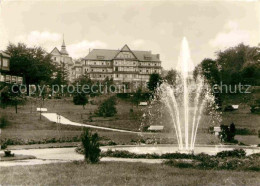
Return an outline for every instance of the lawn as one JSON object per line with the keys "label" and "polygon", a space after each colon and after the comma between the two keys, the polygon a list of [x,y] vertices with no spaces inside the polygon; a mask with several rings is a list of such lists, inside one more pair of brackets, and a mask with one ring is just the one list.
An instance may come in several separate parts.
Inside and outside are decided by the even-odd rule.
{"label": "lawn", "polygon": [[[110,139],[119,144],[128,144],[132,141],[136,141],[142,138],[149,138],[158,140],[162,143],[177,143],[173,127],[169,118],[169,113],[163,108],[161,106],[153,108],[148,120],[141,121],[140,118],[143,112],[147,114],[148,107],[138,107],[129,102],[118,98],[116,107],[118,112],[116,116],[110,118],[94,117],[91,123],[89,119],[90,114],[93,114],[98,107],[98,104],[107,97],[101,96],[92,100],[93,104],[88,103],[85,110],[80,106],[74,105],[71,98],[45,100],[42,107],[46,107],[49,112],[58,113],[72,121],[94,125],[137,131],[140,127],[142,122],[149,125],[165,125],[165,131],[161,133],[155,133],[139,135],[133,134],[121,133],[102,130],[97,130],[98,134],[108,140]],[[43,117],[40,118],[40,114],[36,112],[36,108],[41,106],[40,100],[31,99],[27,101],[26,105],[19,106],[18,112],[16,115],[14,107],[9,107],[5,109],[0,108],[0,116],[5,115],[9,121],[8,126],[2,129],[1,138],[9,138],[23,141],[53,139],[51,138],[62,139],[68,139],[79,138],[83,128],[71,126],[57,126],[57,124],[49,121]],[[233,121],[237,127],[251,129],[256,131],[260,129],[258,123],[260,123],[260,115],[250,113],[249,107],[246,105],[242,105],[238,111],[223,113],[223,123],[228,125]],[[218,144],[219,140],[213,135],[208,133],[208,128],[213,125],[208,116],[203,116],[200,123],[196,143],[199,144]],[[257,136],[241,136],[237,138],[246,144],[259,144]],[[253,142],[249,143],[252,138],[255,140]],[[132,114],[129,109],[134,109]]]}
{"label": "lawn", "polygon": [[[127,129],[134,130],[138,130],[140,126],[140,122],[133,118],[130,113],[130,109],[133,108],[135,114],[141,112],[141,107],[134,106],[128,102],[118,99],[116,107],[117,107],[117,114],[115,117],[107,118],[93,117],[93,122],[89,122],[89,116],[94,114],[95,111],[98,107],[98,102],[99,104],[104,97],[99,97],[97,98],[93,98],[94,105],[90,103],[86,105],[85,109],[79,105],[74,105],[71,98],[45,100],[42,107],[47,108],[49,113],[58,113],[72,121],[94,125],[109,126],[115,128]],[[0,115],[6,115],[10,121],[11,125],[7,128],[16,128],[23,129],[21,128],[32,129],[53,129],[54,125],[49,125],[49,121],[42,117],[40,119],[40,114],[35,110],[41,106],[41,100],[31,99],[24,105],[19,106],[18,113],[15,115],[14,108],[8,107],[5,109],[0,108]]]}
{"label": "lawn", "polygon": [[251,185],[249,186],[259,185],[260,179],[260,172],[254,172],[230,171],[223,170],[219,171],[211,170],[199,170],[187,168],[183,169],[176,168],[161,164],[128,163],[122,162],[102,162],[98,164],[88,164],[80,162],[72,162],[74,163],[55,164],[31,166],[2,167],[0,170],[0,184],[5,185],[82,185]]}
{"label": "lawn", "polygon": [[[50,139],[54,138],[59,139],[71,139],[75,137],[79,137],[83,129],[84,128],[72,126],[65,126],[63,125],[57,126],[57,124],[49,121],[43,117],[40,118],[40,114],[36,112],[36,108],[40,106],[41,103],[39,99],[35,100],[31,99],[24,105],[19,106],[18,112],[16,115],[14,108],[8,107],[4,109],[0,108],[0,116],[4,114],[10,123],[3,129],[0,137],[3,139],[5,138],[14,139],[25,141]],[[45,100],[42,107],[46,107],[50,113],[51,112],[58,113],[72,121],[94,125],[101,126],[123,129],[134,130],[138,130],[140,125],[140,124],[130,116],[130,110],[133,106],[123,101],[119,101],[117,105],[118,113],[116,117],[110,118],[93,118],[94,122],[89,122],[88,120],[90,113],[94,113],[94,112],[98,107],[98,103],[105,98],[94,99],[95,105],[87,104],[86,109],[84,109],[80,106],[74,105],[71,98],[65,98],[67,99],[53,100]],[[121,133],[102,130],[96,130],[100,135],[107,139],[111,139],[117,143],[123,144],[124,143],[129,143],[132,139],[137,140],[141,138],[141,137],[135,134]],[[139,108],[135,106],[134,110],[137,112]]]}

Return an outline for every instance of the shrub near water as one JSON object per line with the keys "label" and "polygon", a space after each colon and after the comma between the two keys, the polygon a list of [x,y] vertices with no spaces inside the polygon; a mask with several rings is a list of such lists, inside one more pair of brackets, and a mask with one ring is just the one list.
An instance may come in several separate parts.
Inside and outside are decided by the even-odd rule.
{"label": "shrub near water", "polygon": [[196,156],[192,154],[174,153],[166,153],[161,155],[157,154],[148,154],[150,153],[144,154],[137,154],[127,151],[118,150],[112,151],[113,150],[109,150],[107,151],[102,153],[102,156],[105,157],[110,157],[127,158],[134,158],[139,159],[137,158],[154,159],[195,159]]}
{"label": "shrub near water", "polygon": [[260,153],[247,156],[243,149],[236,149],[229,151],[223,151],[214,156],[202,153],[197,155],[192,154],[172,153],[168,153],[160,155],[158,154],[136,154],[128,151],[124,151],[114,150],[116,151],[109,150],[102,153],[102,157],[106,157],[129,158],[134,158],[157,159],[166,159],[165,164],[176,167],[181,168],[186,168],[209,169],[216,169],[237,170],[241,170],[260,171]]}
{"label": "shrub near water", "polygon": [[236,150],[228,151],[222,151],[217,153],[216,157],[224,158],[229,157],[233,157],[244,158],[246,155],[246,153],[244,149],[234,149]]}

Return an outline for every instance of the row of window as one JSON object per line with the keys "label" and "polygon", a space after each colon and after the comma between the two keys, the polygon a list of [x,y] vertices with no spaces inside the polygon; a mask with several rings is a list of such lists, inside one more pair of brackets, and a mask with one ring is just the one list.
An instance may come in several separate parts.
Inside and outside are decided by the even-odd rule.
{"label": "row of window", "polygon": [[12,83],[21,84],[23,83],[23,78],[22,77],[7,75],[1,75],[0,73],[0,82]]}
{"label": "row of window", "polygon": [[149,75],[145,75],[131,74],[111,74],[113,75],[109,74],[110,75],[106,74],[90,74],[90,77],[95,78],[111,77],[118,78],[131,78],[142,79],[146,79],[148,78],[149,80]]}
{"label": "row of window", "polygon": [[156,62],[151,62],[153,63],[147,62],[141,62],[140,65],[143,66],[160,66],[160,63]]}
{"label": "row of window", "polygon": [[85,60],[85,66],[90,65],[98,65],[103,66],[104,65],[108,66],[112,63],[105,61],[89,61]]}
{"label": "row of window", "polygon": [[[94,72],[112,72],[112,69],[106,68],[107,69],[101,68],[93,68],[89,71]],[[85,73],[87,73],[89,70],[90,69],[85,69]]]}
{"label": "row of window", "polygon": [[117,74],[116,73],[115,78],[128,78],[143,79],[147,79],[148,78],[149,80],[149,75],[145,75],[131,74]]}
{"label": "row of window", "polygon": [[[114,71],[117,72],[133,72],[148,73],[148,74],[155,73],[159,73],[162,71],[159,69],[150,68],[148,69],[146,68],[140,69],[132,67],[114,67]],[[92,72],[112,72],[112,69],[110,68],[90,68],[92,69],[85,68],[84,71],[85,74],[89,72],[89,71]],[[75,72],[81,72],[81,68],[75,68]],[[75,74],[74,72],[73,74]]]}
{"label": "row of window", "polygon": [[[114,67],[114,71],[119,72],[117,71],[122,72],[138,72],[138,68],[128,67]],[[139,72],[142,73],[150,73],[148,74],[155,73],[160,73],[160,70],[156,69],[152,69],[154,68],[150,69],[139,69]]]}
{"label": "row of window", "polygon": [[91,73],[90,78],[104,78],[108,77],[109,78],[113,78],[113,75],[109,74],[92,74]]}
{"label": "row of window", "polygon": [[138,68],[130,67],[114,67],[114,71],[118,71],[131,72],[138,72]]}
{"label": "row of window", "polygon": [[107,74],[90,74],[90,78],[106,78],[106,77],[110,78],[121,79],[123,80],[125,78],[137,79],[142,80],[142,79],[144,80],[149,79],[149,75],[145,75],[129,74],[113,74],[115,75]]}
{"label": "row of window", "polygon": [[[140,63],[137,61],[120,60],[114,60],[113,63],[116,66],[138,66],[140,64],[142,66],[160,66],[160,62],[140,62]],[[87,61],[86,59],[85,64],[85,66],[91,65],[108,66],[112,63],[111,62],[103,61]]]}
{"label": "row of window", "polygon": [[117,58],[121,58],[128,59],[126,58],[131,59],[135,58],[132,53],[128,52],[122,52],[118,54]]}
{"label": "row of window", "polygon": [[162,70],[154,69],[140,69],[139,72],[142,73],[146,73],[150,74],[155,73],[160,73],[161,71]]}
{"label": "row of window", "polygon": [[138,66],[138,61],[134,61],[120,60],[114,60],[114,65],[117,66],[121,65],[128,66]]}

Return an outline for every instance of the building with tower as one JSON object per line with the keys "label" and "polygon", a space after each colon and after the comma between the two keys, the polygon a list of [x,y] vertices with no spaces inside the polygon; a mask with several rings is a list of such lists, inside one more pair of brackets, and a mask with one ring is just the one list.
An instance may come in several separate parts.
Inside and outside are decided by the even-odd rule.
{"label": "building with tower", "polygon": [[111,79],[117,84],[123,84],[131,90],[141,87],[146,87],[148,81],[152,73],[156,73],[161,74],[162,70],[160,56],[159,54],[154,54],[150,51],[145,51],[131,50],[128,45],[124,45],[121,49],[116,50],[106,49],[95,49],[91,50],[87,56],[74,62],[67,52],[65,43],[64,39],[60,50],[56,47],[51,51],[52,60],[65,69],[68,73],[68,81],[71,82],[75,81],[78,78],[83,75],[87,75],[91,80],[100,82],[105,80],[107,78]]}
{"label": "building with tower", "polygon": [[52,56],[53,63],[54,62],[62,68],[67,72],[67,79],[70,83],[73,80],[72,69],[74,65],[72,58],[71,56],[70,58],[68,51],[67,53],[65,42],[63,37],[63,42],[60,51],[56,46],[50,53]]}

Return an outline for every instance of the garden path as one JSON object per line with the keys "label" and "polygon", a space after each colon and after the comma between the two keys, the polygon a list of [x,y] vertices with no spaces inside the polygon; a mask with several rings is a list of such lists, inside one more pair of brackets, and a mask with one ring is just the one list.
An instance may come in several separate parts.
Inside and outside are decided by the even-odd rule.
{"label": "garden path", "polygon": [[120,132],[131,133],[140,134],[140,132],[138,132],[127,130],[118,129],[106,127],[95,126],[93,125],[83,124],[75,122],[73,122],[66,118],[62,116],[57,114],[58,113],[42,113],[42,116],[46,117],[49,120],[53,122],[58,123],[64,125],[71,125],[75,126],[91,128],[98,129],[107,130],[111,131]]}

